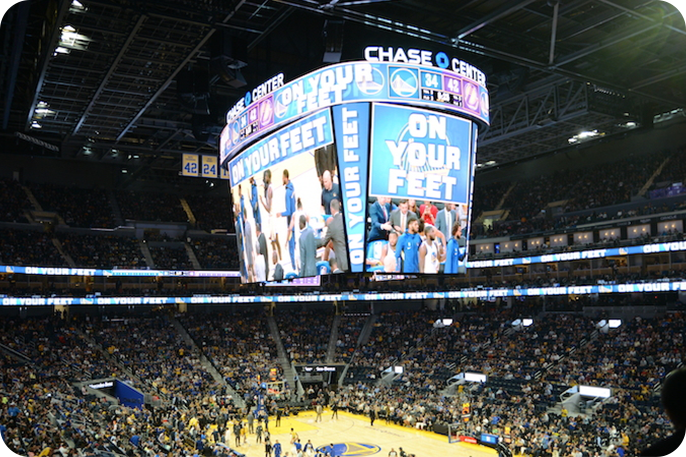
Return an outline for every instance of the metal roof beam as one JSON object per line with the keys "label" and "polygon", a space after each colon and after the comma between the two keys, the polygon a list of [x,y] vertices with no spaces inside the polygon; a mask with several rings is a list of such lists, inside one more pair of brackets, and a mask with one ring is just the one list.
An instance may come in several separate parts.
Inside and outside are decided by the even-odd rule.
{"label": "metal roof beam", "polygon": [[29,108],[25,124],[25,130],[28,130],[32,120],[33,114],[41,94],[41,89],[42,89],[52,55],[61,35],[61,26],[68,11],[71,4],[71,1],[62,1],[55,20],[55,26],[50,37],[48,44],[43,51],[44,55],[33,99]]}
{"label": "metal roof beam", "polygon": [[86,107],[81,117],[77,123],[72,133],[72,136],[78,132],[93,106],[105,87],[108,83],[117,66],[123,57],[138,31],[147,18],[144,14],[138,20],[124,43],[123,44],[121,50],[112,63],[108,71],[104,76],[98,88],[91,98],[90,102]]}
{"label": "metal roof beam", "polygon": [[[171,74],[158,90],[151,97],[119,134],[116,139],[117,143],[121,140],[141,116],[167,88],[171,83],[179,72],[184,68],[211,37],[217,29],[210,29],[209,31],[191,51],[181,63]],[[241,0],[236,6],[233,11],[226,16],[222,22],[223,23],[228,22],[245,3],[245,0]]]}
{"label": "metal roof beam", "polygon": [[505,6],[491,13],[461,29],[457,33],[456,41],[459,41],[471,34],[488,25],[514,12],[527,6],[536,0],[520,0],[516,2],[507,2]]}
{"label": "metal roof beam", "polygon": [[[654,23],[658,23],[673,31],[686,36],[686,31],[674,26],[657,21],[651,17],[638,12],[632,9],[619,5],[612,1],[608,0],[599,0],[607,5],[621,10],[633,16],[639,17]],[[664,16],[663,19],[679,13],[678,11],[674,11]]]}

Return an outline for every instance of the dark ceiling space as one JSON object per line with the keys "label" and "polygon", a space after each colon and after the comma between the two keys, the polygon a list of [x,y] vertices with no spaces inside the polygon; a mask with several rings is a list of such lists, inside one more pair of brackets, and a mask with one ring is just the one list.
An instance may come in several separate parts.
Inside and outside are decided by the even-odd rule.
{"label": "dark ceiling space", "polygon": [[[582,131],[595,131],[607,137],[635,128],[651,128],[655,117],[667,112],[681,118],[686,104],[686,28],[679,12],[665,2],[638,0],[512,0],[432,1],[400,0],[258,0],[29,0],[13,6],[3,19],[1,33],[0,95],[4,103],[1,115],[5,152],[42,154],[66,159],[128,165],[133,173],[120,185],[129,187],[136,179],[165,184],[178,181],[182,152],[214,154],[226,111],[249,89],[282,71],[288,80],[323,65],[325,46],[341,46],[342,60],[362,60],[365,45],[402,46],[442,51],[478,66],[486,73],[491,97],[491,127],[481,132],[477,161],[485,167],[513,162],[570,147],[570,138]],[[53,148],[38,147],[17,133],[57,146]]]}

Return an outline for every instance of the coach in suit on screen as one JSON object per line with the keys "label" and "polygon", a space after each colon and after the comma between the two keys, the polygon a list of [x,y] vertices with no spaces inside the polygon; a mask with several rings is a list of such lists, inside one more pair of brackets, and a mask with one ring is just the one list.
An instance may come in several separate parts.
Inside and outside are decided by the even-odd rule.
{"label": "coach in suit on screen", "polygon": [[454,223],[458,220],[458,216],[457,212],[453,203],[446,203],[443,209],[438,212],[436,218],[436,228],[445,236],[445,240],[449,240],[452,236],[452,227]]}
{"label": "coach in suit on screen", "polygon": [[299,221],[299,225],[301,233],[299,241],[300,257],[300,277],[317,276],[316,259],[316,243],[313,229],[307,225],[307,219],[305,215],[301,215]]}
{"label": "coach in suit on screen", "polygon": [[390,206],[390,199],[387,197],[379,197],[375,203],[370,208],[370,212],[371,226],[368,237],[368,242],[379,240],[387,240],[389,233],[393,228],[389,221],[391,213]]}
{"label": "coach in suit on screen", "polygon": [[413,212],[409,210],[409,205],[407,200],[402,200],[399,204],[397,209],[391,213],[390,220],[391,225],[393,226],[394,230],[402,234],[407,230],[408,222],[411,218],[415,218],[419,217]]}
{"label": "coach in suit on screen", "polygon": [[345,227],[342,213],[340,211],[340,204],[339,200],[335,199],[331,201],[331,210],[332,218],[330,223],[328,224],[325,236],[318,241],[318,247],[325,246],[330,240],[333,244],[333,248],[336,256],[336,261],[340,270],[344,272],[348,270],[347,247],[345,235]]}

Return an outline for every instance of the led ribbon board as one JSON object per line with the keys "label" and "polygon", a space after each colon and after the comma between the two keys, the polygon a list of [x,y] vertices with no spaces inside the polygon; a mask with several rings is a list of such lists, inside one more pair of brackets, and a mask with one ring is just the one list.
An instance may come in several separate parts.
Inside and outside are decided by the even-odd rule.
{"label": "led ribbon board", "polygon": [[[442,250],[453,252],[447,273],[465,272],[466,260],[466,229],[460,241],[446,247],[453,225],[459,220],[463,228],[470,214],[478,123],[488,124],[488,95],[483,74],[478,69],[440,53],[434,56],[430,51],[369,48],[367,61],[337,64],[319,69],[286,84],[280,74],[249,92],[227,113],[227,125],[220,137],[220,162],[230,176],[239,249],[240,275],[243,282],[302,277],[341,272],[441,273]],[[411,238],[409,256],[403,251],[401,261],[384,263],[380,259],[389,237],[391,214],[398,204],[412,198],[418,203],[415,216],[439,229],[442,247],[432,240],[421,254],[417,236]],[[403,214],[394,224],[400,234],[409,227],[410,215]],[[372,211],[384,217],[385,234],[378,231],[381,223],[374,225]],[[437,210],[446,208],[441,222]],[[419,207],[430,209],[419,215]],[[395,257],[391,247],[386,256]]]}
{"label": "led ribbon board", "polygon": [[227,114],[227,124],[220,137],[220,163],[224,164],[250,142],[279,127],[320,109],[345,103],[360,102],[396,102],[438,109],[469,117],[490,124],[488,92],[482,81],[476,81],[449,69],[391,62],[377,62],[359,61],[332,65],[315,71],[283,85],[283,74],[273,78],[269,88],[279,87],[270,92],[264,90],[248,92]]}

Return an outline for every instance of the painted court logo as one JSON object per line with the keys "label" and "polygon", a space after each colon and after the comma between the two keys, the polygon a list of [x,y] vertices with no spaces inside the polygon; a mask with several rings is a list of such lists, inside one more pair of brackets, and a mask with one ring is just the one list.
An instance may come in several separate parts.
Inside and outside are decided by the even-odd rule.
{"label": "painted court logo", "polygon": [[[350,442],[343,443],[335,443],[331,445],[319,446],[316,451],[325,452],[329,452],[332,456],[341,457],[357,457],[370,456],[378,453],[382,449],[378,446],[364,443]],[[334,449],[330,449],[332,445]]]}

